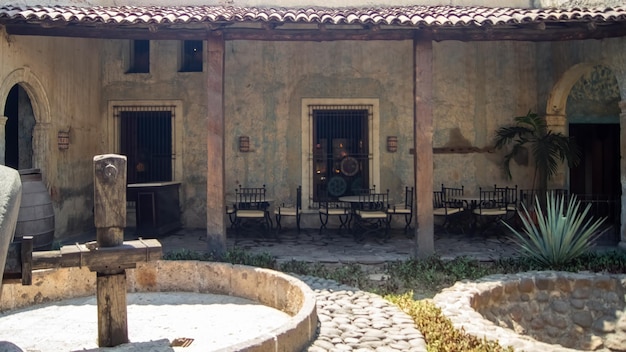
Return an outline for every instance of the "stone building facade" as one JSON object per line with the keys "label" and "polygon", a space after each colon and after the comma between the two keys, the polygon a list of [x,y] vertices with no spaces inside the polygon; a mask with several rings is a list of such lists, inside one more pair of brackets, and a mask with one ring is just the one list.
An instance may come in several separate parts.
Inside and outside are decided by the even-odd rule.
{"label": "stone building facade", "polygon": [[[77,7],[55,9],[21,6],[21,12],[6,4],[0,10],[0,112],[5,111],[10,92],[17,84],[19,93],[27,95],[35,122],[32,132],[32,160],[28,166],[41,169],[55,206],[57,238],[83,233],[93,227],[93,155],[120,152],[119,114],[140,106],[171,112],[172,181],[180,182],[179,199],[182,226],[207,229],[209,236],[224,236],[227,220],[222,209],[238,185],[265,185],[278,203],[294,199],[296,186],[303,185],[304,227],[319,227],[315,198],[313,125],[310,106],[366,106],[369,112],[363,137],[367,140],[367,184],[390,190],[391,199],[401,200],[405,186],[417,186],[417,237],[423,249],[432,245],[432,213],[428,210],[431,191],[443,185],[463,185],[468,192],[495,185],[516,185],[521,189],[533,188],[533,169],[523,163],[513,165],[513,180],[506,178],[501,169],[503,152],[492,150],[494,130],[531,110],[546,116],[551,129],[568,134],[569,106],[601,105],[609,108],[578,117],[579,121],[599,118],[624,128],[626,85],[626,8],[615,8],[618,15],[604,20],[620,28],[617,34],[596,38],[579,30],[547,40],[552,31],[544,29],[546,38],[530,33],[527,38],[492,37],[481,27],[481,37],[454,24],[454,35],[438,37],[435,29],[427,39],[401,32],[429,26],[402,24],[402,2],[385,5],[399,7],[394,24],[355,21],[348,23],[291,22],[286,14],[275,22],[246,19],[227,23],[205,17],[203,31],[197,32],[197,23],[169,27],[160,22],[142,25],[144,35],[131,34],[133,14],[126,14],[125,26],[79,26],[83,17],[62,15],[67,24],[56,26],[61,20],[48,21],[57,11],[71,14]],[[608,85],[611,97],[598,103],[583,97],[568,104],[568,97],[580,78],[602,71],[598,86]],[[202,70],[184,73],[181,53],[187,40],[202,40]],[[150,39],[148,73],[131,73],[134,40]],[[343,32],[336,37],[271,37],[274,25],[295,36],[300,31]],[[511,1],[506,4],[518,9],[546,8],[557,4],[567,9],[572,2]],[[458,1],[456,10],[471,15],[484,6],[504,6],[502,2]],[[552,187],[569,188],[569,172],[564,166]],[[272,14],[265,5],[251,2],[233,4],[251,7],[251,13]],[[106,17],[107,12],[91,6],[112,4],[84,2],[86,12]],[[60,149],[57,138],[59,132],[69,132],[69,148]],[[387,150],[388,137],[397,137],[397,151]],[[619,181],[625,188],[626,165],[621,161]],[[239,139],[248,136],[249,151],[241,152]],[[369,16],[366,4],[354,3],[355,8]],[[184,17],[184,10],[169,8],[172,16]],[[400,34],[377,37],[389,27]],[[541,30],[545,17],[530,19]],[[152,7],[145,7],[146,17],[157,12]],[[585,4],[612,6],[607,1]],[[280,6],[304,7],[296,2]],[[508,33],[514,33],[513,25],[506,25]],[[21,20],[31,14],[30,24]],[[620,241],[626,242],[623,228]],[[148,6],[139,1],[132,6]],[[490,24],[495,34],[499,26]],[[588,22],[590,32],[596,24]]]}

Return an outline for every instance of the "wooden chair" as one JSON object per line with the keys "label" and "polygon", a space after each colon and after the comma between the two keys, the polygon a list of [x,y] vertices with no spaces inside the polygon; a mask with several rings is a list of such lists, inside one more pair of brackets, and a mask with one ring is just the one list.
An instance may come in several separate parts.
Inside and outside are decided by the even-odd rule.
{"label": "wooden chair", "polygon": [[345,203],[330,199],[327,194],[323,199],[319,201],[319,216],[321,224],[320,226],[319,233],[321,234],[323,231],[328,229],[327,226],[330,218],[334,217],[338,219],[341,225],[338,228],[338,233],[341,234],[342,229],[348,229],[350,219],[352,214],[350,206],[345,204]]}
{"label": "wooden chair", "polygon": [[238,189],[236,189],[235,218],[234,226],[238,236],[244,225],[259,225],[267,235],[272,228],[272,221],[269,214],[269,204],[266,199],[266,190],[265,185],[257,188],[243,187],[240,185]]}
{"label": "wooden chair", "polygon": [[354,211],[354,226],[352,227],[352,231],[355,238],[358,241],[362,240],[366,234],[372,232],[384,229],[384,239],[388,239],[389,227],[390,227],[389,218],[387,211],[389,208],[389,192],[388,190],[384,193],[377,193],[363,194],[359,195],[359,200]]}
{"label": "wooden chair", "polygon": [[393,205],[390,205],[386,212],[389,214],[389,221],[391,222],[393,215],[404,215],[405,219],[405,223],[404,232],[408,233],[411,228],[411,226],[413,215],[414,191],[414,187],[410,187],[406,186],[405,189],[405,194],[404,201],[405,202]]}
{"label": "wooden chair", "polygon": [[451,223],[451,219],[455,217],[464,212],[463,204],[461,202],[452,200],[453,201],[448,201],[445,196],[445,191],[444,190],[440,191],[433,191],[433,215],[436,217],[443,218],[443,223],[442,221],[441,228],[448,234],[448,228]]}
{"label": "wooden chair", "polygon": [[296,203],[292,205],[287,205],[286,206],[284,202],[281,206],[276,207],[274,211],[276,222],[276,228],[277,232],[282,228],[281,221],[282,217],[295,217],[297,229],[298,234],[301,230],[300,226],[300,222],[302,207],[302,192],[300,184],[296,190]]}

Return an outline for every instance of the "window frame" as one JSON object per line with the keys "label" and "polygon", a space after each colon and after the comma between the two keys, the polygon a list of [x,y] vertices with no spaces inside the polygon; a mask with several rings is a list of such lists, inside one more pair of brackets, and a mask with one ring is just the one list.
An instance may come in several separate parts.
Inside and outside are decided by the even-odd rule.
{"label": "window frame", "polygon": [[302,190],[303,197],[307,197],[310,201],[310,207],[315,208],[319,205],[313,202],[313,180],[314,174],[312,161],[314,157],[313,142],[313,119],[309,112],[311,106],[322,105],[358,105],[356,106],[371,105],[372,110],[368,119],[369,149],[368,153],[369,163],[369,183],[375,185],[380,185],[380,157],[381,153],[380,146],[380,104],[379,99],[373,98],[303,98],[301,102],[301,166],[302,170],[301,174]]}
{"label": "window frame", "polygon": [[108,102],[107,115],[107,129],[112,133],[108,133],[108,149],[118,154],[120,153],[121,131],[121,120],[116,114],[116,110],[123,111],[124,108],[133,109],[144,106],[149,107],[166,107],[172,111],[172,147],[171,151],[172,155],[172,181],[177,182],[182,182],[184,174],[183,171],[183,138],[182,134],[183,128],[183,104],[181,100],[118,100],[113,100]]}

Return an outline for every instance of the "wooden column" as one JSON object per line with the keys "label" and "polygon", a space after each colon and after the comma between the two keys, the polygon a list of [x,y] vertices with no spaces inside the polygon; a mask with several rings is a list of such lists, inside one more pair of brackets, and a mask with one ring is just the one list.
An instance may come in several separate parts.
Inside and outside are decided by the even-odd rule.
{"label": "wooden column", "polygon": [[225,198],[224,139],[225,128],[224,123],[224,59],[225,43],[221,31],[207,37],[207,48],[208,52],[207,59],[207,116],[208,123],[207,128],[207,207],[206,211],[207,217],[207,244],[210,251],[222,255],[226,250]]}
{"label": "wooden column", "polygon": [[[111,154],[94,156],[94,218],[96,229],[97,247],[114,247],[123,245],[123,232],[126,225],[126,189],[127,161],[125,156]],[[125,267],[113,262],[91,269],[97,272],[98,341],[99,347],[112,347],[128,342],[126,294],[126,276]]]}
{"label": "wooden column", "polygon": [[414,40],[414,75],[415,79],[414,88],[415,107],[414,130],[414,167],[416,206],[416,219],[417,223],[415,236],[417,244],[417,256],[423,258],[434,254],[434,227],[433,202],[433,110],[432,104],[433,76],[433,53],[432,40]]}

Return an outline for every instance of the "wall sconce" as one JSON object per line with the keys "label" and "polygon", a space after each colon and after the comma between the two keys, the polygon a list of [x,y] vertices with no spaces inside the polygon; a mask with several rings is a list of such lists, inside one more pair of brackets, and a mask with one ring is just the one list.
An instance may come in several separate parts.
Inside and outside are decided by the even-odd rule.
{"label": "wall sconce", "polygon": [[69,131],[58,131],[58,149],[61,150],[65,150],[69,149],[70,138],[69,137]]}
{"label": "wall sconce", "polygon": [[398,140],[397,136],[388,136],[387,139],[387,151],[390,152],[396,152],[398,147]]}
{"label": "wall sconce", "polygon": [[239,151],[242,152],[249,152],[250,150],[250,140],[249,136],[240,136],[239,139]]}

